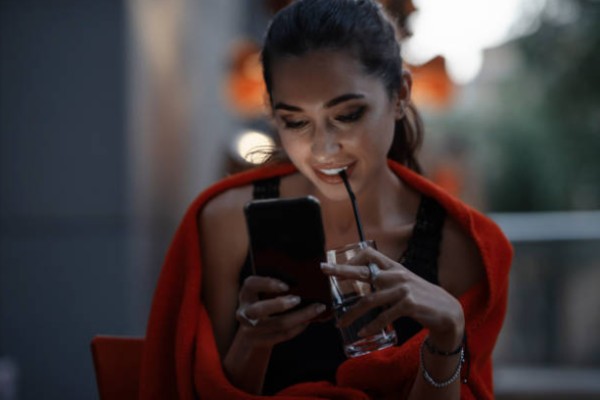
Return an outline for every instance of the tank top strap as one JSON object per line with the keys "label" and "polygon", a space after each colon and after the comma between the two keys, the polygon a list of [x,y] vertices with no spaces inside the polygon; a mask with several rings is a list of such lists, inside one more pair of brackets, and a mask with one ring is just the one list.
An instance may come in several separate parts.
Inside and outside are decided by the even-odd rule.
{"label": "tank top strap", "polygon": [[[442,235],[442,231],[446,213],[445,209],[435,200],[426,196],[422,196],[417,215],[415,225],[406,250],[399,261],[407,268],[424,279],[434,284],[439,285],[438,274],[438,260]],[[401,317],[393,322],[397,334],[399,346],[421,330],[422,326],[418,322],[411,318],[407,317]]]}
{"label": "tank top strap", "polygon": [[435,284],[439,284],[438,275],[438,260],[442,238],[442,231],[446,215],[446,210],[434,199],[426,196],[422,196],[421,202],[417,213],[416,222],[406,250],[401,258],[400,262],[412,271],[430,282]]}

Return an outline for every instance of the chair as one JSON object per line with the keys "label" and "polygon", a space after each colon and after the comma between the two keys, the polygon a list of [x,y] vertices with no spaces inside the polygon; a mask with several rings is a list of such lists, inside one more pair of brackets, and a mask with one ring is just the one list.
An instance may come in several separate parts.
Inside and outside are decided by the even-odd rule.
{"label": "chair", "polygon": [[137,337],[109,336],[107,335],[98,335],[93,338],[91,342],[91,348],[93,359],[100,400],[126,400],[137,399],[139,386],[139,376],[143,344],[143,338]]}

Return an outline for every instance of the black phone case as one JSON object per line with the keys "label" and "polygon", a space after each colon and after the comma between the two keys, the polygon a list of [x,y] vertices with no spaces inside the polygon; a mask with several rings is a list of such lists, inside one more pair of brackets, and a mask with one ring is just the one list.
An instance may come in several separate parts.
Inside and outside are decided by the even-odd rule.
{"label": "black phone case", "polygon": [[331,293],[328,277],[321,271],[320,263],[325,260],[325,237],[322,223],[320,205],[317,199],[311,196],[297,198],[253,200],[245,205],[245,215],[248,228],[253,269],[256,275],[272,277],[281,280],[290,286],[289,293],[300,296],[302,301],[294,310],[316,302],[325,304],[327,309],[320,319],[328,316],[331,311]]}

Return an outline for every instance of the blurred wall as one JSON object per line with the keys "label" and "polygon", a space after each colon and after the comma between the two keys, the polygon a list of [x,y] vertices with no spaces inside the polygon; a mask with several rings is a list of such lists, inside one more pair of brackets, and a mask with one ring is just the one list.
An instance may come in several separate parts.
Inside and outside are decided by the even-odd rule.
{"label": "blurred wall", "polygon": [[234,0],[169,0],[149,2],[145,0],[0,1],[0,367],[7,358],[18,367],[17,399],[70,399],[97,398],[89,341],[96,333],[143,335],[152,296],[164,255],[177,223],[195,194],[224,174],[224,156],[238,125],[227,113],[221,85],[226,76],[230,46],[244,26],[240,21],[248,5]]}
{"label": "blurred wall", "polygon": [[128,160],[131,177],[132,253],[132,283],[134,292],[133,316],[136,327],[144,327],[156,281],[169,242],[185,210],[198,193],[223,175],[224,160],[228,145],[237,132],[236,123],[226,109],[223,86],[227,77],[230,48],[241,29],[240,19],[248,5],[236,0],[168,0],[162,1],[128,0],[130,31],[127,63],[128,73]]}
{"label": "blurred wall", "polygon": [[122,0],[66,0],[58,2],[41,0],[0,1],[0,357],[9,357],[19,368],[18,399],[73,399],[94,398],[96,390],[88,341],[97,332],[126,333],[130,331],[128,316],[129,293],[127,280],[128,256],[127,183],[125,135],[125,9]]}

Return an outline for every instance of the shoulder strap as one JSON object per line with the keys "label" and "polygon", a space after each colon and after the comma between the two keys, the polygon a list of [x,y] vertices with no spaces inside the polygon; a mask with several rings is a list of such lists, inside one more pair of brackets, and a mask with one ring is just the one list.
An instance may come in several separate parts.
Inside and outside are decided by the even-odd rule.
{"label": "shoulder strap", "polygon": [[[421,201],[417,215],[416,222],[407,248],[400,261],[403,265],[416,274],[430,282],[439,285],[438,274],[438,259],[442,235],[442,230],[446,214],[446,210],[435,200],[429,197],[423,195]],[[397,334],[399,346],[422,329],[421,325],[410,317],[401,317],[393,322]]]}
{"label": "shoulder strap", "polygon": [[438,277],[438,259],[442,237],[442,230],[446,215],[445,209],[434,199],[426,196],[423,196],[420,204],[414,229],[406,251],[403,256],[401,262],[414,272],[433,283],[439,284]]}

